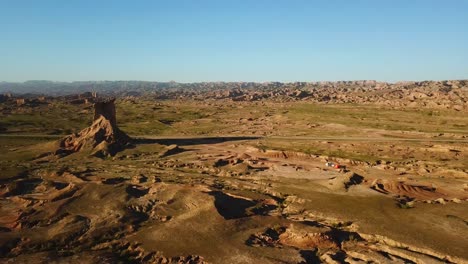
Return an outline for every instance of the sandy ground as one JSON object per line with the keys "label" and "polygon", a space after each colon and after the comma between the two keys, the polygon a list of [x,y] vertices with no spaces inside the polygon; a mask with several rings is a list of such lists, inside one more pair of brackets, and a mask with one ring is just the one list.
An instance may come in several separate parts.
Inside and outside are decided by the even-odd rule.
{"label": "sandy ground", "polygon": [[[146,134],[146,130],[133,134],[133,142],[114,155],[93,155],[88,151],[60,153],[54,136],[43,133],[0,136],[0,263],[468,263],[468,142],[462,126],[443,125],[445,114],[437,120],[423,112],[416,120],[411,112],[405,112],[415,123],[394,121],[402,112],[388,112],[389,119],[379,126],[367,122],[364,115],[354,118],[346,116],[333,122],[327,121],[329,113],[341,115],[355,108],[331,107],[324,112],[317,106],[285,104],[259,106],[252,103],[201,105],[191,102],[186,105],[180,103],[158,105],[158,111],[171,117],[183,114],[184,107],[202,106],[208,114],[195,118],[179,119],[164,128],[160,134]],[[454,118],[462,123],[465,117],[454,111]],[[138,123],[125,126],[139,132]],[[152,123],[145,123],[144,128],[150,130]]]}
{"label": "sandy ground", "polygon": [[[16,263],[40,261],[77,262],[82,258],[73,258],[85,250],[89,262],[128,260],[137,261],[206,261],[212,263],[289,263],[326,261],[427,263],[446,262],[463,263],[468,257],[465,250],[468,244],[466,233],[468,196],[463,187],[467,177],[450,181],[408,173],[402,176],[390,169],[382,169],[377,166],[348,163],[345,169],[336,169],[324,166],[328,158],[300,153],[258,149],[251,144],[256,140],[209,138],[167,138],[165,143],[178,143],[178,153],[161,157],[167,148],[158,137],[157,142],[141,144],[106,160],[72,155],[60,160],[49,160],[50,167],[34,169],[15,180],[3,181],[1,190],[2,260]],[[31,163],[42,164],[39,159]]]}

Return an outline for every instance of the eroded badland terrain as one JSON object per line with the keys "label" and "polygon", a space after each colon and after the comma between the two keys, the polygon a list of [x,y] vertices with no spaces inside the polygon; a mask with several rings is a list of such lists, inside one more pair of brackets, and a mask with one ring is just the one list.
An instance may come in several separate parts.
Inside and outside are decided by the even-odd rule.
{"label": "eroded badland terrain", "polygon": [[166,87],[135,92],[120,91],[111,95],[90,93],[56,96],[6,94],[0,97],[0,263],[468,263],[468,81],[450,81],[392,84],[369,82],[353,82],[281,85],[273,83],[252,87],[253,84],[198,84],[193,87]]}

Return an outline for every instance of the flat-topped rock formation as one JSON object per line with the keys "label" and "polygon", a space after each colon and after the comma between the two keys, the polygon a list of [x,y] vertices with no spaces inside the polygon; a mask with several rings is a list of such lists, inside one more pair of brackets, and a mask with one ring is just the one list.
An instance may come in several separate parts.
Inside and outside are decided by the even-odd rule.
{"label": "flat-topped rock formation", "polygon": [[59,141],[60,148],[57,152],[57,154],[63,153],[67,154],[80,151],[91,151],[92,155],[101,156],[113,155],[124,148],[130,141],[130,137],[127,135],[117,127],[115,105],[114,103],[115,99],[108,99],[94,103],[94,116],[93,123],[88,127],[77,133],[68,136]]}

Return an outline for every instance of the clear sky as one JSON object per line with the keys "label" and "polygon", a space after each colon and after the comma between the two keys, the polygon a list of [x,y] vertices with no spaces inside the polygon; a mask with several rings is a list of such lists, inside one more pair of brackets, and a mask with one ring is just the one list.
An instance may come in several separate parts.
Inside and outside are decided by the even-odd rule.
{"label": "clear sky", "polygon": [[196,81],[303,81],[372,79],[385,81],[414,80],[468,79],[468,0],[301,0],[139,0],[134,1],[102,0],[0,0],[0,81],[48,80],[63,81],[90,80],[134,80],[191,82]]}

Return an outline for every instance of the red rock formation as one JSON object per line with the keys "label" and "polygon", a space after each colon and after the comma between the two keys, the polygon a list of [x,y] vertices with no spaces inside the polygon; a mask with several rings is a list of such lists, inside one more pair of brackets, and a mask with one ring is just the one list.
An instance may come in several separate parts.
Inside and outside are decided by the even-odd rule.
{"label": "red rock formation", "polygon": [[111,125],[116,126],[116,118],[115,103],[114,105],[115,99],[111,99],[106,101],[96,102],[94,105],[94,111],[95,109],[94,116],[94,120],[96,120],[100,118],[100,116],[102,116],[106,119],[110,121]]}
{"label": "red rock formation", "polygon": [[25,104],[25,99],[23,98],[19,98],[21,99],[17,99],[16,102],[17,106],[20,106]]}
{"label": "red rock formation", "polygon": [[127,135],[117,127],[115,105],[114,103],[115,99],[111,99],[98,102],[94,104],[95,111],[92,125],[75,134],[73,134],[62,139],[59,143],[60,148],[57,152],[57,154],[68,154],[74,152],[86,150],[91,151],[92,155],[101,156],[113,155],[124,148],[130,141],[130,137]]}

